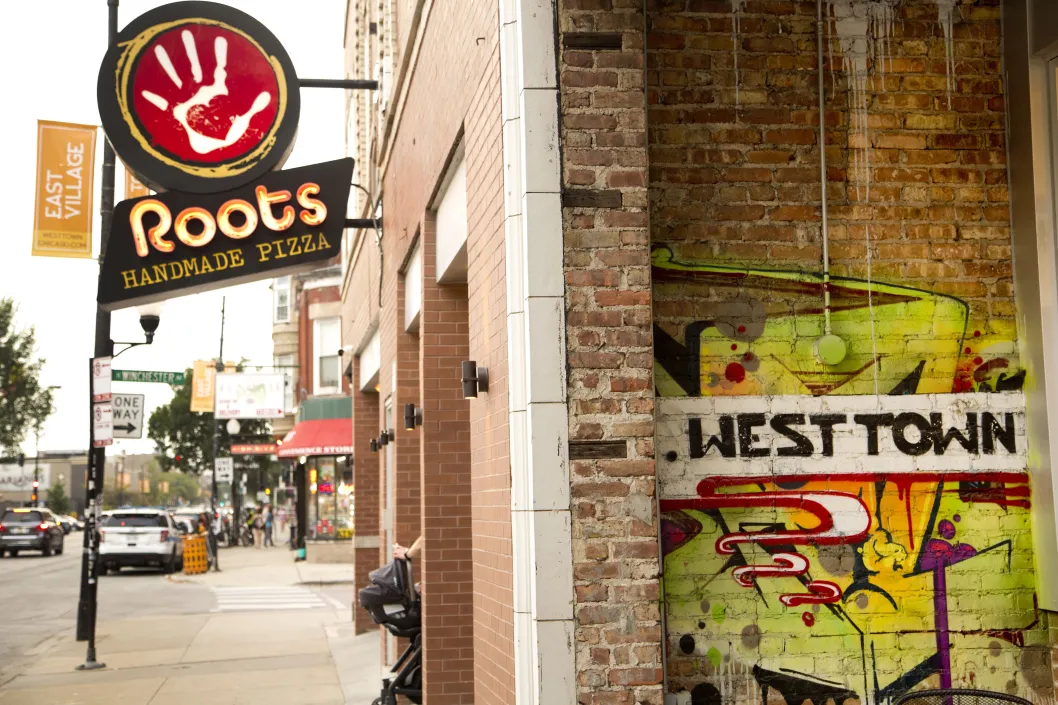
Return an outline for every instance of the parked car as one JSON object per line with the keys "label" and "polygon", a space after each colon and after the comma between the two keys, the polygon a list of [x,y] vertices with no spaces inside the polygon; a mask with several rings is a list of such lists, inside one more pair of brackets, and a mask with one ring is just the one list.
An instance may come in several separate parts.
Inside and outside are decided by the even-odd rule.
{"label": "parked car", "polygon": [[76,520],[69,516],[65,515],[56,515],[56,518],[65,535],[76,529]]}
{"label": "parked car", "polygon": [[72,530],[79,531],[83,531],[85,526],[84,521],[73,516],[67,517],[71,520],[72,524]]}
{"label": "parked car", "polygon": [[100,535],[100,558],[103,568],[107,573],[131,566],[146,567],[158,567],[169,573],[183,568],[183,546],[181,533],[168,511],[157,509],[121,509],[107,513],[101,522]]}
{"label": "parked car", "polygon": [[44,556],[63,553],[65,534],[57,518],[50,510],[43,508],[12,508],[5,511],[0,521],[0,557],[9,554],[14,557],[22,550],[40,550]]}

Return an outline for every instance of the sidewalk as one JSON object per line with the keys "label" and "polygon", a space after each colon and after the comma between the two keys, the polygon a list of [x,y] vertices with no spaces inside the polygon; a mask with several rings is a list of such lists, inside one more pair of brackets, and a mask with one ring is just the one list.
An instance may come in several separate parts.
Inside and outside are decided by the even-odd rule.
{"label": "sidewalk", "polygon": [[[100,622],[97,631],[97,652],[108,668],[93,672],[78,672],[73,669],[84,660],[85,644],[76,642],[73,633],[62,634],[20,675],[0,688],[0,705],[112,705],[281,705],[368,705],[380,692],[379,633],[354,636],[348,609],[328,597],[327,609],[255,612],[217,612]],[[294,563],[291,552],[280,549],[261,551],[246,548],[222,550],[220,557],[222,572],[195,576],[173,575],[171,581],[217,587],[259,587],[331,585],[351,580],[351,568],[339,565]]]}

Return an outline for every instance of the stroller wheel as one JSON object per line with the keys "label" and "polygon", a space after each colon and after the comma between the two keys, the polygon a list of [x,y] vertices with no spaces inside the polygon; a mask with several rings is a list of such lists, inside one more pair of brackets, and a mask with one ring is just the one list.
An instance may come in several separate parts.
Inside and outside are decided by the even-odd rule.
{"label": "stroller wheel", "polygon": [[381,697],[379,697],[372,701],[371,705],[383,705],[383,701]]}

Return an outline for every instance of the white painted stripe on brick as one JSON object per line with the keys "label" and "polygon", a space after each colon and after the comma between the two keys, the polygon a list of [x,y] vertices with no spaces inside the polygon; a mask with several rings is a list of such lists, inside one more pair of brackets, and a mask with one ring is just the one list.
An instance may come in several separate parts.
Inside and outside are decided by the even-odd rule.
{"label": "white painted stripe on brick", "polygon": [[[657,437],[658,475],[664,497],[694,497],[697,483],[704,477],[739,477],[822,474],[831,475],[874,473],[985,472],[1027,472],[1028,462],[1025,399],[1021,392],[1004,393],[948,394],[894,396],[813,396],[662,398],[657,399]],[[970,451],[954,439],[941,449],[936,445],[918,455],[901,450],[893,426],[880,426],[876,433],[876,454],[871,454],[869,427],[854,420],[857,415],[887,414],[897,417],[904,413],[916,415],[921,424],[937,415],[943,433],[956,428],[969,438],[968,425],[976,418],[976,447]],[[806,423],[789,426],[812,444],[812,454],[806,457],[779,456],[779,450],[795,447],[793,441],[770,424],[776,414],[804,414]],[[690,423],[700,424],[703,447],[713,438],[723,440],[722,420],[732,423],[729,439],[734,441],[735,457],[727,457],[714,445],[700,457],[691,457]],[[1004,427],[1013,422],[1014,453],[994,439],[990,452],[985,448],[985,414],[991,414]],[[766,424],[752,426],[751,449],[761,455],[747,458],[738,435],[739,415],[762,414]],[[810,422],[811,415],[836,414],[847,420],[831,429],[832,455],[824,454],[823,428]],[[901,441],[916,443],[923,439],[917,427],[900,431]]]}

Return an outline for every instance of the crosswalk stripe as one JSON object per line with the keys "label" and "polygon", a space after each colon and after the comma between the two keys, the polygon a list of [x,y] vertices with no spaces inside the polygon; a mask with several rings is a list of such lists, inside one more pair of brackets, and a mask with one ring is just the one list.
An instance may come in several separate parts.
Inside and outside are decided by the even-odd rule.
{"label": "crosswalk stripe", "polygon": [[213,587],[212,591],[217,601],[217,606],[213,612],[269,610],[297,610],[326,608],[328,604],[316,594],[307,588],[292,586],[244,586],[242,587]]}

